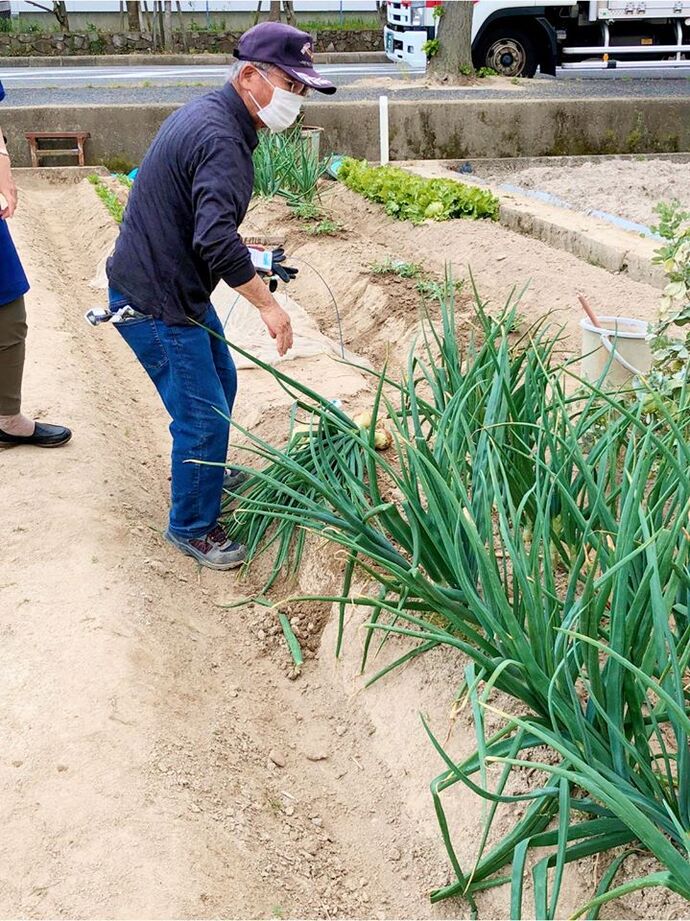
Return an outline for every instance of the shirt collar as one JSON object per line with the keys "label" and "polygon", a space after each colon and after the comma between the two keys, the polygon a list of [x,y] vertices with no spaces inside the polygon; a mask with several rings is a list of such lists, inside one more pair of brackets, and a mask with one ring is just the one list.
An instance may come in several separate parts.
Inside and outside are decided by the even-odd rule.
{"label": "shirt collar", "polygon": [[231,83],[227,81],[220,90],[221,95],[224,99],[229,109],[236,117],[245,138],[251,150],[254,150],[258,144],[258,138],[257,131],[251,116],[245,104]]}

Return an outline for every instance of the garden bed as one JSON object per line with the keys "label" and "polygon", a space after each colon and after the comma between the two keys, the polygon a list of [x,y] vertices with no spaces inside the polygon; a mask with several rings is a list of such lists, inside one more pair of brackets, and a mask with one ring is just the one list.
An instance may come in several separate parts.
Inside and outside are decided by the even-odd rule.
{"label": "garden bed", "polygon": [[659,201],[677,198],[685,209],[690,209],[690,163],[685,156],[659,158],[638,156],[594,158],[588,161],[583,158],[558,158],[552,165],[538,159],[533,166],[523,159],[519,163],[491,161],[485,165],[480,161],[473,161],[473,175],[498,187],[508,184],[517,190],[548,193],[579,212],[604,211],[650,227],[659,222],[655,207]]}
{"label": "garden bed", "polygon": [[[417,266],[439,280],[446,264],[450,265],[455,279],[466,283],[458,301],[461,307],[469,302],[469,275],[471,271],[482,297],[493,307],[503,304],[511,289],[522,290],[521,314],[529,324],[547,313],[564,328],[565,344],[573,352],[579,348],[579,322],[582,315],[576,293],[586,292],[599,312],[645,318],[658,306],[659,290],[604,271],[539,241],[524,237],[489,221],[427,222],[417,226],[389,218],[380,206],[366,201],[341,185],[327,185],[322,195],[323,206],[332,220],[343,226],[335,235],[311,235],[280,201],[262,202],[251,209],[246,223],[257,232],[284,238],[287,252],[295,257],[302,270],[290,292],[319,323],[321,330],[334,339],[338,333],[332,298],[315,269],[328,282],[339,308],[346,346],[380,363],[387,353],[402,361],[410,339],[418,328],[421,299],[415,279],[377,273],[371,269],[391,259]],[[460,325],[460,336],[468,332]]]}
{"label": "garden bed", "polygon": [[[565,329],[560,347],[565,355],[579,353],[577,292],[585,291],[600,312],[650,317],[658,304],[658,290],[609,273],[487,221],[412,224],[392,220],[380,208],[339,185],[326,185],[320,201],[330,223],[328,233],[315,233],[315,222],[301,221],[280,201],[255,201],[242,232],[282,240],[301,273],[288,292],[317,323],[321,333],[337,344],[342,330],[343,345],[380,367],[387,358],[392,371],[401,367],[419,327],[422,302],[435,320],[441,315],[433,285],[440,283],[447,262],[464,285],[458,296],[458,340],[465,343],[476,320],[469,289],[468,270],[491,311],[499,310],[513,289],[528,287],[520,302],[521,329],[526,330],[547,312]],[[320,895],[319,905],[340,918],[371,913],[385,917],[469,917],[469,907],[462,901],[430,907],[423,899],[430,889],[454,882],[437,829],[428,783],[442,768],[418,717],[423,711],[455,760],[469,755],[476,743],[470,711],[452,707],[465,660],[440,648],[365,691],[357,672],[366,613],[348,613],[342,660],[334,658],[337,612],[322,606],[290,610],[307,655],[299,682],[317,710],[338,698],[348,701],[336,724],[320,724],[321,743],[343,751],[350,765],[332,807],[354,836],[374,836],[389,878],[396,880],[409,905],[390,904],[390,894],[379,877],[370,885],[367,901]],[[236,420],[276,445],[284,443],[288,431],[290,400],[264,372],[242,370]],[[350,413],[372,399],[371,381],[361,372],[320,356],[281,364],[286,372],[330,398],[339,396]],[[90,277],[112,242],[114,231],[104,210],[100,218],[93,189],[85,182],[75,193],[90,216],[89,225],[70,228],[72,242],[80,251],[80,271]],[[294,585],[277,585],[276,597],[293,591],[324,594],[336,589],[343,558],[331,547],[311,542]],[[469,867],[481,835],[482,803],[472,792],[455,787],[445,804],[462,864]],[[275,614],[248,606],[228,613],[233,626],[251,624],[250,647],[294,677],[286,648],[274,638]],[[688,903],[660,891],[633,894],[603,911],[601,917],[685,917]],[[559,914],[572,912],[590,895],[604,868],[591,857],[567,868]],[[506,887],[482,892],[477,899],[481,917],[511,917]],[[355,805],[367,784],[375,781],[371,766],[382,772],[388,794],[380,784],[381,812],[371,811],[366,821]],[[225,602],[260,589],[262,568],[232,588],[216,579],[213,584]],[[526,789],[544,781],[541,774],[525,772]],[[502,695],[492,702],[515,713],[515,703]],[[640,856],[634,869],[637,875],[652,867],[648,859]],[[301,900],[289,914],[296,917],[309,901],[301,888]],[[406,648],[402,639],[390,642],[385,654]],[[230,678],[232,663],[216,662],[215,668]],[[508,826],[509,818],[498,822],[491,833],[498,837]],[[346,891],[353,881],[346,870],[343,881]],[[280,695],[271,704],[279,712],[283,700]],[[170,566],[181,566],[178,557],[170,556]],[[133,489],[134,502],[143,498]],[[334,872],[327,862],[322,871]]]}

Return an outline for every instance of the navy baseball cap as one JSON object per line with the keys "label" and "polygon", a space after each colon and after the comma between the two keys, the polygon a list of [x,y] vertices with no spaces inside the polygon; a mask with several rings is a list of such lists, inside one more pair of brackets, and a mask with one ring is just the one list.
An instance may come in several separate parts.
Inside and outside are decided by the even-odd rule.
{"label": "navy baseball cap", "polygon": [[323,93],[332,94],[336,92],[336,86],[316,71],[313,66],[314,50],[312,37],[307,33],[286,24],[275,22],[263,22],[250,29],[241,36],[233,55],[240,60],[272,64],[307,86]]}

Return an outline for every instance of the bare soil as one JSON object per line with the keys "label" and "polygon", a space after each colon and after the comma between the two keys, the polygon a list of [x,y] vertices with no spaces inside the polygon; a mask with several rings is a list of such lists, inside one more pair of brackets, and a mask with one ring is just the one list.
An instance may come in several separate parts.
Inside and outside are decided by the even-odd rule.
{"label": "bare soil", "polygon": [[[425,894],[442,866],[435,836],[413,833],[388,765],[361,741],[367,720],[336,687],[313,680],[291,681],[268,639],[276,618],[249,604],[239,611],[224,608],[247,590],[233,576],[201,570],[162,540],[168,496],[168,420],[149,381],[112,328],[91,329],[81,318],[86,308],[104,299],[86,284],[116,231],[90,185],[53,185],[21,177],[21,205],[12,228],[33,286],[27,300],[31,327],[25,388],[26,411],[73,426],[74,441],[61,451],[7,450],[0,455],[3,484],[0,677],[2,757],[1,768],[0,917],[103,918],[446,917],[449,908],[431,909]],[[268,412],[272,433],[287,425],[287,407],[268,376],[242,371],[242,422]],[[334,362],[322,356],[293,364],[293,372],[322,381]]]}
{"label": "bare soil", "polygon": [[690,164],[666,159],[642,159],[636,160],[611,158],[601,162],[564,166],[536,166],[513,171],[483,172],[483,177],[496,183],[507,182],[524,189],[549,192],[581,211],[602,210],[649,227],[658,223],[655,207],[659,202],[677,199],[685,209],[690,209]]}
{"label": "bare soil", "polygon": [[[307,659],[301,677],[295,677],[273,611],[250,604],[228,607],[253,591],[255,579],[201,570],[162,540],[168,500],[168,419],[151,384],[113,329],[88,327],[80,316],[104,296],[88,286],[117,232],[90,185],[54,183],[22,176],[21,205],[12,228],[34,286],[27,300],[31,325],[25,391],[26,411],[74,426],[74,442],[57,453],[26,449],[0,453],[3,494],[3,566],[0,575],[1,818],[0,916],[43,918],[462,918],[470,916],[464,901],[430,906],[428,891],[453,880],[436,825],[428,783],[443,768],[420,723],[421,710],[455,757],[471,752],[474,737],[469,714],[451,708],[464,663],[439,651],[365,691],[359,673],[363,612],[349,612],[344,657],[333,656],[335,623],[328,605],[290,608]],[[302,271],[290,293],[329,338],[339,341],[336,301],[346,346],[378,363],[387,355],[399,363],[419,323],[416,283],[371,275],[370,263],[396,257],[420,263],[429,275],[440,274],[446,261],[464,278],[471,264],[478,288],[494,306],[531,279],[522,309],[527,323],[549,310],[565,326],[566,346],[577,349],[577,290],[587,290],[598,308],[645,317],[655,309],[659,293],[488,223],[401,225],[339,186],[324,194],[324,207],[345,226],[340,236],[310,237],[279,203],[262,203],[250,213],[246,233],[283,238]],[[285,435],[290,400],[263,371],[242,370],[236,419],[274,441]],[[287,361],[282,369],[353,408],[368,398],[367,377],[322,353]],[[460,860],[470,868],[480,836],[481,805],[472,793],[455,788],[446,805]],[[325,590],[342,564],[331,549],[311,545],[297,581],[302,591]],[[604,868],[586,862],[570,869],[563,914],[585,901]],[[481,895],[481,917],[508,917],[508,892],[497,888]],[[682,918],[688,907],[653,891],[654,917]],[[629,918],[651,916],[640,895],[615,907]],[[458,303],[469,332],[469,290]]]}
{"label": "bare soil", "polygon": [[[519,296],[520,312],[527,326],[547,314],[555,328],[562,329],[564,348],[576,354],[580,347],[579,322],[583,315],[576,294],[585,293],[599,313],[651,319],[658,308],[658,290],[588,264],[572,255],[488,221],[427,222],[418,226],[390,219],[381,206],[364,200],[341,185],[332,184],[322,195],[322,204],[332,219],[341,223],[344,231],[335,236],[309,236],[280,201],[263,203],[251,211],[247,220],[254,233],[271,233],[283,239],[292,260],[301,270],[291,293],[330,338],[337,339],[339,330],[333,301],[338,307],[346,347],[379,363],[387,357],[403,362],[411,339],[419,328],[421,300],[414,279],[372,274],[371,266],[392,259],[420,265],[429,276],[441,280],[448,266],[454,279],[465,283],[457,302],[460,317],[459,336],[469,336],[474,284],[481,300],[493,311]],[[432,316],[439,311],[432,299],[426,303]]]}

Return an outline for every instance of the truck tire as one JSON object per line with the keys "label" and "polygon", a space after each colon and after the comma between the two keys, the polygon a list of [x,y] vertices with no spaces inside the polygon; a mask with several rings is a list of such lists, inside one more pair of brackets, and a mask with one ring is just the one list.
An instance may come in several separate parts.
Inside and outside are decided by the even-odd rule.
{"label": "truck tire", "polygon": [[514,27],[509,23],[502,27],[500,23],[491,29],[487,35],[482,37],[480,45],[476,52],[475,66],[491,68],[502,76],[532,78],[537,71],[538,58],[534,40],[529,34]]}

